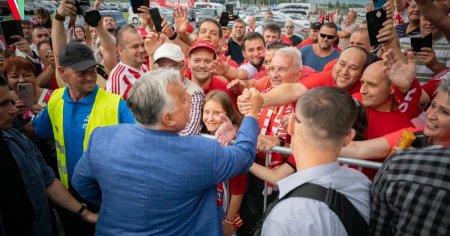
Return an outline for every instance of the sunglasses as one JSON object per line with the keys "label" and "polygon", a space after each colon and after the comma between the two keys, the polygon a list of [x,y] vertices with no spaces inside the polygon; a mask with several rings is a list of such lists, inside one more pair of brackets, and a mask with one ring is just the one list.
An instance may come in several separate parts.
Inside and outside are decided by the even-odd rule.
{"label": "sunglasses", "polygon": [[294,27],[295,26],[286,26],[284,27],[290,29]]}
{"label": "sunglasses", "polygon": [[326,38],[330,40],[334,38],[336,36],[332,35],[329,35],[320,33],[320,37],[322,38]]}

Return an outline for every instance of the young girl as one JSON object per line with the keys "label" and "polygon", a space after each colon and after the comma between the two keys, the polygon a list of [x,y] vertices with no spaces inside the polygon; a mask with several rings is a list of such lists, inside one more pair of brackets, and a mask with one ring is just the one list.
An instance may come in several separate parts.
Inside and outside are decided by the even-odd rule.
{"label": "young girl", "polygon": [[42,8],[38,8],[37,10],[36,8],[34,19],[35,17],[36,26],[42,26],[46,28],[51,29],[52,27],[50,14],[46,9]]}
{"label": "young girl", "polygon": [[[246,188],[246,174],[237,176],[230,179],[229,184],[225,182],[218,185],[217,194],[217,199],[218,205],[222,207],[226,212],[226,216],[221,215],[224,235],[231,235],[238,227],[242,225],[242,221],[238,214]],[[241,117],[234,107],[231,98],[225,92],[219,91],[212,91],[204,98],[203,115],[204,133],[214,135],[215,133],[225,120],[221,115],[222,114],[226,116],[237,129],[240,124]],[[229,203],[228,201],[228,192],[232,193]]]}

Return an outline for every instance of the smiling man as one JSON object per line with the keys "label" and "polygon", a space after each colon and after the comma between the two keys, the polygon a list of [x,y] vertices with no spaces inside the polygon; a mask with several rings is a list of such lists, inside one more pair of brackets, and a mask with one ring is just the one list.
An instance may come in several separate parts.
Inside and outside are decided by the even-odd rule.
{"label": "smiling man", "polygon": [[144,73],[148,71],[148,67],[144,64],[146,53],[142,37],[138,31],[132,26],[125,26],[118,31],[117,38],[117,48],[121,61],[112,70],[106,84],[106,90],[113,93],[120,95],[126,100],[127,95],[132,86],[140,77]]}
{"label": "smiling man", "polygon": [[189,64],[191,72],[191,80],[203,89],[204,93],[207,94],[211,91],[220,90],[226,92],[232,99],[235,104],[236,101],[236,95],[230,90],[226,88],[226,83],[217,77],[213,76],[211,72],[211,67],[213,63],[216,58],[215,48],[209,43],[205,41],[199,41],[191,46],[189,50]]}
{"label": "smiling man", "polygon": [[[368,55],[365,49],[358,47],[348,47],[341,55],[332,70],[319,73],[315,73],[302,79],[300,83],[283,84],[263,95],[264,101],[264,107],[271,106],[278,106],[295,102],[307,91],[315,87],[324,86],[334,86],[345,90],[356,99],[361,100],[361,96],[359,92],[361,85],[360,80],[364,70],[367,66],[368,60]],[[245,108],[239,107],[240,111]],[[239,106],[246,106],[243,103]]]}
{"label": "smiling man", "polygon": [[319,33],[318,42],[312,45],[303,46],[301,49],[303,64],[311,67],[317,71],[322,71],[325,65],[329,62],[338,57],[339,57],[340,53],[332,47],[337,38],[337,27],[333,22],[328,22],[322,25]]}

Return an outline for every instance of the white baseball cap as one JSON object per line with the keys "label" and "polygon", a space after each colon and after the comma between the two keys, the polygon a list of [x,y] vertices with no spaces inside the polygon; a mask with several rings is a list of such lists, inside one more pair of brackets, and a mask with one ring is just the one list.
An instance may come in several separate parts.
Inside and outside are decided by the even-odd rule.
{"label": "white baseball cap", "polygon": [[158,47],[154,54],[154,59],[153,63],[157,62],[160,58],[165,58],[178,62],[184,61],[184,55],[180,47],[180,46],[173,44],[169,43],[165,43]]}

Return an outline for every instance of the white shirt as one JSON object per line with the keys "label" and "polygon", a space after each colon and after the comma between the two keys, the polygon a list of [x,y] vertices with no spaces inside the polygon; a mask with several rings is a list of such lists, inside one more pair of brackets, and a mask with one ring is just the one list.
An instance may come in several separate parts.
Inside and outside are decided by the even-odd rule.
{"label": "white shirt", "polygon": [[[345,228],[336,214],[323,202],[307,198],[291,197],[279,202],[265,220],[262,230],[262,235],[301,235],[322,236],[347,235]],[[307,182],[317,184],[326,187],[330,187],[345,195],[348,199],[358,211],[367,223],[369,223],[370,213],[370,191],[371,183],[365,175],[358,171],[344,167],[340,167],[338,161],[328,164],[322,165],[297,172],[279,181],[278,184],[281,198],[297,187]]]}
{"label": "white shirt", "polygon": [[143,64],[139,70],[123,63],[121,62],[115,66],[112,70],[106,83],[106,91],[114,93],[120,95],[125,99],[127,98],[127,95],[132,86],[142,75],[148,71],[147,66]]}

